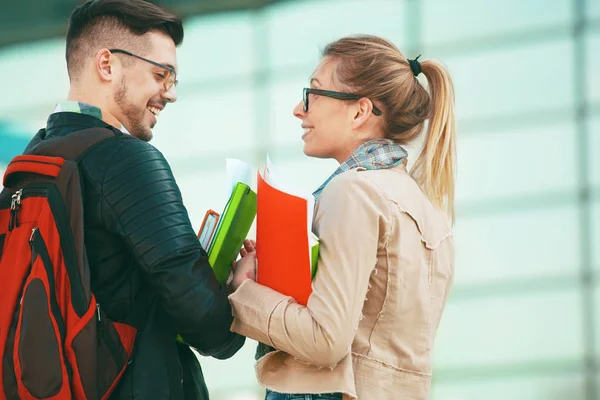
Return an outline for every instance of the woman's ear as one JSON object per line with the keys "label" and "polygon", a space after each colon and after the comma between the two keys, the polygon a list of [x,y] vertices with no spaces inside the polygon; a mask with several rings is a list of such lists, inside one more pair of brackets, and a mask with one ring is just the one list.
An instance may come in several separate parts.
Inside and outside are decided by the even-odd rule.
{"label": "woman's ear", "polygon": [[353,108],[355,109],[352,123],[352,129],[357,129],[364,125],[368,120],[372,116],[373,104],[371,100],[367,98],[361,98],[357,103],[357,107]]}

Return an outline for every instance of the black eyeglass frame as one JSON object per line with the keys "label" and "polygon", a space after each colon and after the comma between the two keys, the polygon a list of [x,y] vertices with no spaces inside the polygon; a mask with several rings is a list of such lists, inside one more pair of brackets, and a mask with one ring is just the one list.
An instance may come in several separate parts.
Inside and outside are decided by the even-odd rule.
{"label": "black eyeglass frame", "polygon": [[[141,60],[166,70],[168,73],[163,82],[163,86],[166,91],[169,91],[173,86],[177,86],[178,82],[176,78],[176,73],[174,69],[170,67],[165,65],[145,58],[137,55],[128,51],[120,49],[108,49],[112,53],[121,53]],[[171,76],[174,78],[170,80]]]}
{"label": "black eyeglass frame", "polygon": [[[340,100],[359,100],[365,97],[360,95],[348,93],[326,90],[307,88],[303,88],[303,98],[304,112],[308,112],[309,102],[308,95],[311,94],[328,97]],[[382,111],[373,104],[372,112],[377,116],[382,115]]]}

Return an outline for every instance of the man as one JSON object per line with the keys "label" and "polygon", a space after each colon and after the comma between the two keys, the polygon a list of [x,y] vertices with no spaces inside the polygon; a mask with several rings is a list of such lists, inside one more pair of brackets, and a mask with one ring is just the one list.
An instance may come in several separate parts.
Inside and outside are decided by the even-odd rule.
{"label": "man", "polygon": [[222,359],[231,357],[243,346],[244,338],[230,331],[232,317],[226,289],[218,284],[193,229],[169,165],[160,152],[148,143],[160,114],[167,105],[176,101],[177,67],[176,48],[183,40],[183,28],[179,18],[144,0],[94,0],[77,7],[71,15],[67,36],[66,54],[70,83],[68,101],[59,104],[54,113],[50,115],[42,139],[65,135],[91,127],[105,127],[114,130],[116,135],[92,147],[78,162],[83,185],[85,243],[90,266],[92,291],[108,317],[117,322],[129,323],[141,314],[143,323],[137,338],[132,359],[111,399],[174,399],[189,398],[192,391],[196,397],[208,397],[197,361],[186,347],[175,342],[177,334],[203,354]]}

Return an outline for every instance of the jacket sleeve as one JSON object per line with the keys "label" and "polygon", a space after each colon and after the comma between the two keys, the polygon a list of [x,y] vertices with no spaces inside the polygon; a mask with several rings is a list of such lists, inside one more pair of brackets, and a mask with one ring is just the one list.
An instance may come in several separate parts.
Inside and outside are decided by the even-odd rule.
{"label": "jacket sleeve", "polygon": [[279,349],[301,360],[320,367],[333,367],[349,353],[359,322],[368,287],[370,276],[376,265],[379,237],[384,234],[382,221],[390,218],[390,210],[381,193],[359,173],[349,172],[334,178],[323,192],[316,211],[315,222],[320,240],[319,262],[317,273],[313,282],[313,290],[306,306],[299,305],[291,298],[248,279],[230,296],[234,314],[233,330],[246,336]]}
{"label": "jacket sleeve", "polygon": [[168,163],[160,152],[149,144],[131,137],[123,137],[106,141],[106,149],[95,152],[102,155],[105,167],[103,174],[96,183],[102,198],[102,221],[107,229],[122,238],[133,255],[137,265],[142,271],[154,292],[159,298],[164,311],[172,322],[174,331],[180,334],[189,344],[205,354],[222,359],[230,357],[242,347],[245,338],[230,331],[232,313],[225,288],[218,283],[208,262],[207,255],[200,245],[192,226],[180,192]]}

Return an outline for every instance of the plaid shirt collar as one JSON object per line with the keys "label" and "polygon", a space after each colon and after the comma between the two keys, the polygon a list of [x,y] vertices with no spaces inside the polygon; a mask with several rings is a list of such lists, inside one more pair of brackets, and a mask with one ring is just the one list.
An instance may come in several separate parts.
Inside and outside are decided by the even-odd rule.
{"label": "plaid shirt collar", "polygon": [[102,120],[102,113],[100,108],[87,104],[74,101],[64,101],[57,104],[55,108],[54,113],[63,112],[72,112],[92,116],[98,119]]}
{"label": "plaid shirt collar", "polygon": [[[67,112],[71,112],[91,116],[96,118],[102,121],[102,113],[101,109],[95,106],[80,102],[74,101],[62,101],[56,105],[53,113]],[[119,129],[124,133],[128,133],[125,127],[122,124]]]}
{"label": "plaid shirt collar", "polygon": [[360,167],[369,170],[384,169],[391,168],[405,162],[406,158],[408,154],[404,148],[398,144],[388,139],[374,139],[364,143],[343,163],[338,168],[313,194],[315,200],[318,199],[326,185],[336,176],[351,169],[355,169]]}

